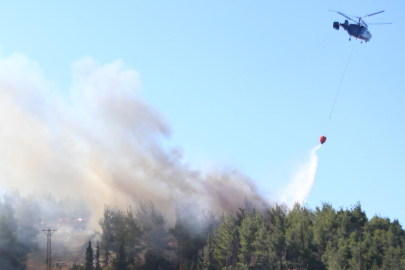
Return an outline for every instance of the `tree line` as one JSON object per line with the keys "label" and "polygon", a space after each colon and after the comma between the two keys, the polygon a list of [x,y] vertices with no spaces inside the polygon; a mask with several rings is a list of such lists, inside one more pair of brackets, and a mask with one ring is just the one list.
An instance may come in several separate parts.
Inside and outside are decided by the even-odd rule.
{"label": "tree line", "polygon": [[405,269],[405,233],[398,221],[376,216],[369,220],[359,203],[348,209],[334,209],[331,204],[325,203],[314,210],[298,203],[290,210],[284,205],[277,205],[258,211],[247,202],[245,207],[240,209],[235,213],[230,212],[217,217],[214,213],[195,213],[191,208],[179,207],[176,211],[176,220],[172,227],[167,226],[166,217],[152,204],[142,205],[135,211],[130,208],[126,211],[114,210],[106,205],[103,218],[99,221],[102,231],[101,238],[94,258],[90,241],[86,254],[86,264],[79,269],[127,270],[138,269],[199,269],[203,270],[224,269],[347,269]]}
{"label": "tree line", "polygon": [[[152,204],[140,204],[136,210],[130,208],[124,211],[105,206],[104,213],[100,221],[101,235],[93,240],[94,248],[88,241],[86,250],[82,257],[87,259],[83,266],[74,265],[72,269],[129,269],[284,269],[405,269],[405,250],[404,243],[405,233],[398,221],[378,216],[368,219],[359,203],[348,209],[334,209],[328,202],[313,210],[304,205],[297,204],[290,210],[284,205],[277,205],[258,210],[248,203],[237,211],[223,214],[218,216],[212,212],[200,212],[191,207],[177,207],[174,218],[170,219],[170,225],[165,216]],[[27,269],[27,263],[38,250],[37,238],[39,231],[31,223],[38,220],[35,201],[28,198],[13,196],[0,199],[0,269]]]}

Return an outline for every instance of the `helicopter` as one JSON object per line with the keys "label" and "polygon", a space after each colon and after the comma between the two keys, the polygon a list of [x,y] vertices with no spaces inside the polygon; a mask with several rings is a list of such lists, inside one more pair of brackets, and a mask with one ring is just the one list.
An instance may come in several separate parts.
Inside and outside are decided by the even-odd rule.
{"label": "helicopter", "polygon": [[[342,24],[343,23],[335,22],[333,24],[333,28],[337,30],[339,30],[340,25],[343,29],[347,31],[350,36],[349,41],[351,40],[351,37],[355,37],[356,39],[360,39],[365,41],[366,43],[369,42],[372,36],[370,32],[368,30],[368,25],[364,22],[363,18],[373,16],[384,12],[384,10],[370,14],[358,17],[352,16],[358,19],[358,21],[357,21],[346,15],[341,12],[330,10],[329,11],[335,12],[356,23],[357,24],[349,24],[349,21],[347,20]],[[372,24],[392,24],[390,23],[369,23]]]}

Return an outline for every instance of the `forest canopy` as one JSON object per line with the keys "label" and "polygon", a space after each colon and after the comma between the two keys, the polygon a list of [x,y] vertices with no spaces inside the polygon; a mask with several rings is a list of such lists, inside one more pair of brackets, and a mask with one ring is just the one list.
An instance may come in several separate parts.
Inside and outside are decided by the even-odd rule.
{"label": "forest canopy", "polygon": [[[105,205],[103,217],[99,220],[100,230],[86,238],[76,238],[81,251],[75,254],[76,260],[64,258],[71,269],[198,269],[387,269],[405,269],[405,233],[398,221],[376,215],[369,220],[359,202],[348,209],[335,209],[329,202],[313,209],[297,203],[290,209],[285,205],[276,205],[258,210],[250,202],[245,202],[245,206],[237,211],[219,214],[212,212],[202,212],[187,206],[177,206],[173,223],[169,223],[165,214],[161,212],[151,203],[140,203],[138,207],[121,210]],[[0,202],[0,263],[4,269],[32,269],[33,256],[38,256],[40,230],[31,222],[41,220],[35,199],[15,196],[4,196]],[[65,200],[65,208],[58,204],[61,210],[69,208]],[[56,255],[58,259],[63,259],[63,255]],[[64,248],[65,255],[68,249]]]}
{"label": "forest canopy", "polygon": [[[291,210],[284,205],[277,205],[258,211],[249,203],[235,213],[231,212],[216,216],[213,212],[205,213],[198,213],[187,207],[177,207],[176,212],[176,223],[168,227],[164,216],[152,204],[146,205],[142,204],[136,212],[129,208],[126,212],[106,207],[100,223],[102,230],[100,246],[105,269],[316,269],[405,269],[404,231],[398,221],[374,215],[369,221],[359,202],[348,209],[334,209],[331,204],[325,203],[313,210],[297,202]],[[117,262],[124,252],[126,260],[125,268],[119,268]]]}

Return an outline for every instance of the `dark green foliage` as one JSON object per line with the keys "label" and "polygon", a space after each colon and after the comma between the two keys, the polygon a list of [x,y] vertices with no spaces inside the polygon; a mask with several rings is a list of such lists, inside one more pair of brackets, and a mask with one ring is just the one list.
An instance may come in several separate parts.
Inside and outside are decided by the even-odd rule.
{"label": "dark green foliage", "polygon": [[275,265],[271,265],[271,257],[272,253],[271,240],[271,236],[269,228],[264,220],[259,216],[261,215],[256,214],[256,219],[255,219],[257,231],[255,232],[255,236],[254,240],[252,244],[253,250],[253,254],[252,256],[255,260],[256,267],[260,269],[265,269],[273,266],[272,269],[275,269]]}
{"label": "dark green foliage", "polygon": [[217,269],[217,264],[214,258],[214,254],[215,242],[213,238],[212,238],[210,234],[208,234],[208,236],[206,244],[204,256],[203,261],[204,259],[203,268],[205,270],[213,270]]}
{"label": "dark green foliage", "polygon": [[260,219],[260,216],[258,214],[255,216],[251,216],[253,215],[245,211],[243,218],[239,227],[238,228],[240,246],[239,251],[239,260],[242,265],[248,266],[251,264],[255,250],[255,241],[257,236],[258,226],[260,222],[256,221],[256,219]]}
{"label": "dark green foliage", "polygon": [[216,217],[209,212],[207,216],[205,213],[194,213],[192,207],[182,207],[176,208],[176,222],[174,227],[169,230],[170,234],[174,237],[175,241],[171,243],[171,245],[177,256],[177,264],[179,268],[186,269],[193,268],[202,262],[202,254],[206,241],[207,234],[212,233],[217,222]]}
{"label": "dark green foliage", "polygon": [[[165,217],[151,204],[147,206],[141,204],[135,216],[131,210],[125,213],[106,208],[105,215],[100,223],[103,229],[102,242],[105,254],[114,258],[114,269],[196,269],[200,270],[229,269],[273,269],[277,270],[300,269],[333,270],[348,269],[405,269],[405,233],[398,221],[375,216],[369,221],[359,202],[349,209],[335,209],[327,202],[313,211],[302,205],[296,204],[289,211],[285,205],[279,205],[257,212],[250,204],[234,214],[230,213],[223,215],[218,222],[214,214],[200,215],[192,211],[192,207],[176,210],[176,223],[167,231]],[[118,241],[123,241],[121,245],[117,245]],[[138,256],[142,253],[143,257]]]}
{"label": "dark green foliage", "polygon": [[115,232],[113,231],[116,231],[115,226],[113,220],[114,211],[109,207],[105,205],[104,211],[104,215],[102,219],[100,219],[99,223],[101,227],[102,230],[101,247],[103,249],[104,261],[104,266],[108,266],[110,262],[110,253],[116,241]]}
{"label": "dark green foliage", "polygon": [[23,228],[20,227],[18,221],[14,215],[14,211],[11,205],[3,200],[0,203],[0,263],[1,269],[19,269],[21,270],[26,269],[27,265],[28,254],[35,248],[34,238],[39,233],[33,227],[23,223]]}
{"label": "dark green foliage", "polygon": [[86,259],[85,266],[85,270],[92,270],[94,269],[93,260],[94,262],[93,254],[93,250],[91,245],[91,241],[89,239],[89,243],[88,246],[86,250],[86,256],[85,261]]}
{"label": "dark green foliage", "polygon": [[129,269],[127,267],[126,253],[125,252],[124,246],[125,245],[121,244],[119,249],[115,263],[116,270],[125,270]]}
{"label": "dark green foliage", "polygon": [[167,269],[167,265],[170,264],[167,259],[166,255],[168,250],[172,250],[172,246],[170,244],[169,234],[166,227],[166,220],[163,214],[157,210],[152,202],[147,206],[141,203],[136,215],[137,219],[139,222],[142,233],[142,244],[145,249],[143,269]]}
{"label": "dark green foliage", "polygon": [[235,218],[230,214],[221,217],[220,224],[215,234],[216,243],[214,253],[214,257],[217,262],[222,266],[227,267],[233,264],[232,259],[234,252],[235,241],[237,240],[237,227],[235,222]]}
{"label": "dark green foliage", "polygon": [[133,267],[140,261],[139,254],[143,249],[141,246],[141,229],[139,224],[135,217],[133,212],[131,208],[127,212],[125,218],[124,216],[125,228],[125,238],[123,241],[128,260],[128,265]]}
{"label": "dark green foliage", "polygon": [[296,203],[293,208],[289,213],[286,219],[286,229],[285,234],[288,253],[287,264],[289,268],[300,269],[314,269],[316,264],[316,247],[313,243],[313,224],[315,220],[315,214],[307,208]]}
{"label": "dark green foliage", "polygon": [[104,266],[108,266],[110,263],[110,258],[111,254],[116,254],[119,250],[121,245],[123,245],[129,265],[135,266],[140,259],[138,254],[142,251],[141,240],[141,229],[138,221],[135,217],[131,207],[126,212],[118,210],[114,210],[105,205],[104,216],[99,223],[103,232],[101,239],[101,249],[104,250],[100,253],[104,258]]}
{"label": "dark green foliage", "polygon": [[[258,263],[264,267],[264,270],[268,264],[271,269],[285,269],[286,265],[286,246],[285,227],[287,212],[287,207],[284,205],[277,205],[277,203],[275,207],[267,210],[266,217],[268,220],[268,227],[266,224],[262,224],[261,232],[263,236],[260,236],[264,244],[268,244],[268,252],[267,250],[268,257],[264,256],[259,260],[261,257],[258,255]],[[265,248],[261,248],[256,251],[257,254],[263,254],[266,250]],[[266,231],[269,233],[266,235]]]}
{"label": "dark green foliage", "polygon": [[98,241],[97,244],[95,258],[95,270],[101,270],[100,255],[100,246]]}
{"label": "dark green foliage", "polygon": [[[375,217],[369,221],[359,202],[350,209],[336,211],[330,204],[324,204],[314,212],[304,206],[297,204],[288,212],[286,207],[277,205],[265,211],[261,214],[257,213],[253,214],[245,209],[240,209],[236,216],[228,215],[221,218],[219,227],[213,239],[209,236],[206,246],[214,255],[214,259],[223,267],[227,268],[236,266],[232,262],[234,251],[233,241],[237,240],[239,244],[239,261],[236,269],[358,269],[405,269],[405,252],[404,247],[405,233],[398,221]],[[204,261],[211,262],[207,253]],[[215,242],[213,252],[211,247]]]}

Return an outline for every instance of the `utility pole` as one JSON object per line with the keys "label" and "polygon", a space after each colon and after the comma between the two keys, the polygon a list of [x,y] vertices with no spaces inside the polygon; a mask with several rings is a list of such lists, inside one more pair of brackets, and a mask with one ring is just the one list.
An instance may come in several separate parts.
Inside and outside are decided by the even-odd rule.
{"label": "utility pole", "polygon": [[46,268],[47,270],[51,270],[51,264],[52,266],[51,259],[51,238],[53,234],[56,230],[53,230],[50,229],[46,230],[42,230],[42,232],[44,232],[47,237],[47,249]]}

